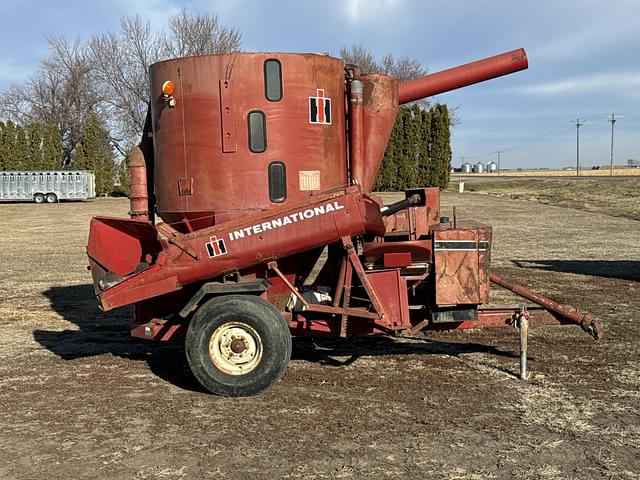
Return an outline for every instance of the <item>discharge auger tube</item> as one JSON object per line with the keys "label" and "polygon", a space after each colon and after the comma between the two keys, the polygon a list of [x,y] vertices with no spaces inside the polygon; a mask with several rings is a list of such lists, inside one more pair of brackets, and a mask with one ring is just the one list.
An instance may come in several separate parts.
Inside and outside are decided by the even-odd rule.
{"label": "discharge auger tube", "polygon": [[463,87],[523,70],[528,68],[528,59],[524,49],[515,50],[431,74],[412,80],[400,83],[399,88],[399,103],[403,104]]}

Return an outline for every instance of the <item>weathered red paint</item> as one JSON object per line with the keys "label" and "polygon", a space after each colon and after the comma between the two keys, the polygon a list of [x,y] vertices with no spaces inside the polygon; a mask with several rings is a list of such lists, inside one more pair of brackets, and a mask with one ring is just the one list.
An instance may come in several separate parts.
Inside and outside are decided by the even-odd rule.
{"label": "weathered red paint", "polygon": [[[161,341],[182,337],[190,318],[177,315],[204,282],[266,279],[270,287],[258,293],[282,312],[294,335],[416,332],[421,329],[460,328],[507,325],[514,310],[477,313],[477,307],[487,301],[492,228],[475,223],[440,223],[440,193],[436,187],[406,191],[407,200],[383,215],[372,190],[400,104],[527,68],[525,51],[518,50],[400,84],[397,79],[385,75],[367,74],[326,55],[271,53],[240,53],[182,58],[164,61],[151,66],[151,101],[142,141],[131,157],[131,219],[97,217],[92,220],[87,251],[97,295],[104,310],[136,304],[132,335]],[[326,245],[329,256],[314,285],[329,287],[333,298],[321,305],[305,300],[301,288]],[[280,64],[281,97],[271,99],[265,73],[267,60]],[[545,300],[542,305],[565,316],[562,322],[588,324],[584,316]],[[435,323],[434,316],[448,310],[458,315],[454,324]],[[177,87],[171,96],[162,95],[161,85],[171,79]],[[285,184],[269,180],[275,162]],[[285,307],[293,296],[304,308],[302,312]],[[465,242],[465,248],[445,248],[442,242]]]}
{"label": "weathered red paint", "polygon": [[458,222],[458,228],[451,228],[447,225],[440,225],[433,231],[434,249],[434,268],[436,287],[436,305],[481,304],[488,302],[488,284],[489,256],[492,231],[491,227],[474,222]]}
{"label": "weathered red paint", "polygon": [[459,66],[419,78],[401,83],[399,87],[399,103],[403,104],[481,82],[528,68],[528,58],[523,48],[512,51]]}
{"label": "weathered red paint", "polygon": [[363,185],[365,191],[372,191],[393,127],[397,113],[398,105],[398,82],[395,78],[382,75],[371,74],[362,77],[364,89],[363,95],[364,109],[363,118],[364,154],[365,159]]}
{"label": "weathered red paint", "polygon": [[[186,285],[267,262],[271,259],[288,256],[334,242],[345,236],[356,236],[364,233],[383,234],[384,226],[378,212],[379,206],[372,198],[353,187],[347,190],[315,196],[312,202],[305,202],[269,210],[267,215],[256,214],[188,234],[175,232],[171,235],[162,234],[162,228],[155,228],[159,237],[165,240],[165,246],[153,245],[150,251],[145,251],[142,243],[138,241],[132,226],[139,227],[141,222],[121,219],[118,224],[110,217],[97,217],[92,220],[88,250],[88,255],[109,271],[128,277],[99,295],[102,308],[108,310],[175,291]],[[214,237],[225,241],[226,253],[212,258],[206,246]],[[154,264],[138,273],[133,273],[149,254],[155,256]],[[274,221],[290,217],[290,223],[274,228]],[[125,244],[129,250],[116,255],[115,249]],[[113,250],[104,253],[100,248],[111,244]],[[320,208],[324,208],[328,213],[318,214]],[[117,243],[109,242],[116,237]]]}
{"label": "weathered red paint", "polygon": [[555,313],[570,322],[578,325],[598,340],[601,334],[601,328],[599,324],[590,314],[582,312],[573,306],[567,305],[563,305],[541,294],[534,292],[519,284],[511,280],[505,278],[492,271],[489,276],[490,281],[499,285]]}
{"label": "weathered red paint", "polygon": [[350,167],[352,181],[360,185],[364,185],[366,159],[364,155],[364,117],[363,94],[363,84],[362,80],[357,79],[350,82],[349,103],[350,120],[349,127]]}
{"label": "weathered red paint", "polygon": [[[235,53],[226,55],[204,55],[164,61],[151,66],[151,108],[155,146],[155,166],[154,171],[157,215],[183,232],[194,231],[278,206],[269,200],[267,168],[272,161],[283,161],[287,167],[287,199],[282,203],[290,205],[322,192],[347,185],[344,61],[324,55],[273,53]],[[265,97],[264,62],[270,59],[279,61],[282,68],[283,95],[281,101],[270,101]],[[248,114],[257,111],[263,112],[266,120],[266,151],[253,153],[249,148]],[[317,89],[323,89],[326,97],[331,99],[331,123],[320,125],[309,123],[309,98],[317,95]],[[319,182],[316,188],[305,190],[299,187],[299,171],[318,172]],[[165,80],[173,80],[176,85],[173,109],[162,95],[161,86]],[[193,194],[180,195],[178,185],[180,179],[193,179]]]}
{"label": "weathered red paint", "polygon": [[438,226],[440,222],[440,189],[435,187],[420,189],[414,189],[407,191],[407,196],[411,194],[418,193],[424,197],[425,201],[424,205],[412,206],[402,210],[391,216],[385,217],[385,223],[387,232],[387,236],[394,236],[399,237],[406,236],[413,240],[428,237],[432,228]]}
{"label": "weathered red paint", "polygon": [[129,156],[130,210],[130,214],[132,218],[137,218],[145,221],[149,219],[149,207],[146,164],[142,150],[139,146],[135,146],[132,150]]}
{"label": "weathered red paint", "polygon": [[[520,311],[518,308],[483,308],[478,311],[478,319],[452,323],[429,324],[424,327],[425,330],[450,330],[454,329],[458,330],[484,328],[514,327],[515,317]],[[536,327],[539,326],[551,325],[555,326],[560,325],[569,325],[574,323],[572,322],[564,321],[555,317],[546,310],[542,308],[528,308],[530,326]]]}

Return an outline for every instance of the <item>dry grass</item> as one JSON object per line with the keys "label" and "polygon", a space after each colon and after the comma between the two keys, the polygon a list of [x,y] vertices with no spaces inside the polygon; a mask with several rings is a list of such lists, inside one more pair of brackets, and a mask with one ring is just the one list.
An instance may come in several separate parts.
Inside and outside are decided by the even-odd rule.
{"label": "dry grass", "polygon": [[[581,169],[580,176],[585,177],[604,177],[612,175],[614,176],[640,176],[640,168],[632,168],[616,166],[612,170],[607,166],[601,166],[600,169],[595,170],[588,167]],[[571,177],[576,176],[575,170],[542,170],[538,169],[528,170],[523,170],[518,171],[512,170],[503,171],[500,175],[502,177]],[[476,177],[496,177],[497,173],[467,174],[455,173],[451,177],[467,177],[471,176]]]}
{"label": "dry grass", "polygon": [[[465,190],[516,199],[533,201],[558,206],[630,218],[640,220],[640,178],[628,179],[595,178],[591,179],[512,179],[503,178],[499,179],[484,177],[483,178],[465,179]],[[458,191],[458,182],[452,180],[449,189]]]}
{"label": "dry grass", "polygon": [[[332,339],[295,343],[293,359],[283,379],[261,398],[219,399],[202,391],[191,376],[180,348],[146,343],[128,338],[128,310],[100,315],[92,294],[84,249],[91,215],[126,215],[127,203],[123,198],[54,205],[0,204],[3,233],[0,237],[0,327],[0,479],[68,478],[157,479],[328,478],[371,479],[412,478],[471,479],[637,479],[640,468],[640,384],[640,291],[632,271],[640,268],[639,222],[631,219],[485,195],[444,193],[442,213],[448,215],[455,204],[460,218],[473,218],[494,225],[493,265],[501,273],[526,282],[529,286],[590,311],[606,323],[606,337],[597,344],[575,327],[532,329],[530,340],[532,381],[517,381],[517,337],[514,331],[453,332],[406,339],[377,336],[344,341]],[[518,299],[495,288],[491,293],[492,303],[518,305]]]}

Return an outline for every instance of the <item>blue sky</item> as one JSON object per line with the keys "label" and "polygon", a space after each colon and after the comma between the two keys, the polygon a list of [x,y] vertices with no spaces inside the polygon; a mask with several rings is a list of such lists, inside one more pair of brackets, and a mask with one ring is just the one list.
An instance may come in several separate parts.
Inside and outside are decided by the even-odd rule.
{"label": "blue sky", "polygon": [[640,159],[640,0],[481,0],[323,0],[292,1],[276,0],[113,0],[109,1],[67,0],[60,2],[24,0],[2,0],[3,14],[0,18],[0,90],[26,79],[37,67],[38,61],[45,57],[47,36],[89,36],[118,28],[120,17],[139,14],[158,28],[164,28],[167,18],[184,6],[190,11],[217,13],[224,24],[241,30],[245,51],[301,51],[338,53],[341,45],[360,44],[379,56],[389,53],[416,59],[432,72],[524,46],[529,56],[529,70],[439,96],[437,100],[457,107],[461,123],[454,128],[451,140],[455,165],[464,157],[470,162],[495,160],[497,150],[502,150],[502,168],[531,167],[558,167],[575,165],[576,130],[570,120],[583,119],[586,123],[581,129],[581,161],[584,165],[609,164],[610,112],[621,116],[616,124],[615,161],[622,164],[629,158]]}

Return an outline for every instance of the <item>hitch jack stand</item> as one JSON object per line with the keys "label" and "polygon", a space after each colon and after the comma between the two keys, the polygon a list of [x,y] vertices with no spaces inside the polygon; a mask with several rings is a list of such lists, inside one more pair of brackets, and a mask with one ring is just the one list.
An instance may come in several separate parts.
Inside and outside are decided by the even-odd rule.
{"label": "hitch jack stand", "polygon": [[517,329],[519,330],[520,342],[520,379],[524,380],[528,379],[529,375],[527,361],[527,346],[529,323],[529,313],[524,305],[520,309],[520,313],[516,314],[515,324]]}

